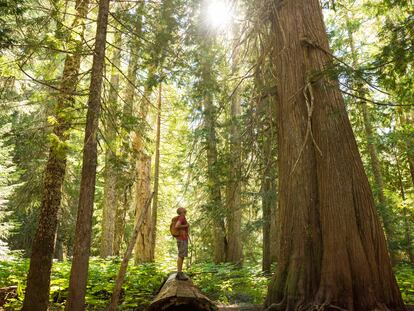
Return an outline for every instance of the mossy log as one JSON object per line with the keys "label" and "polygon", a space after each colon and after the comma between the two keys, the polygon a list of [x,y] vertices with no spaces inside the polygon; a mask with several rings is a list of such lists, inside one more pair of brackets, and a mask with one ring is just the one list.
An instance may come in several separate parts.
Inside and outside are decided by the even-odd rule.
{"label": "mossy log", "polygon": [[170,275],[165,283],[164,283],[156,297],[146,310],[149,311],[214,311],[218,310],[215,304],[205,296],[201,294],[197,287],[193,283],[190,279],[186,281],[178,280],[176,278],[176,273]]}

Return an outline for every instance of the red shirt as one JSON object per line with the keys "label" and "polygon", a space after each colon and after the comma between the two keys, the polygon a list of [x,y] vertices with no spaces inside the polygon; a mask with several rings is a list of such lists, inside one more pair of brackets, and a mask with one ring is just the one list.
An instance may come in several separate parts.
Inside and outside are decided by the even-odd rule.
{"label": "red shirt", "polygon": [[[182,241],[188,240],[188,227],[184,228],[180,228],[180,235],[176,238],[179,240],[184,240]],[[178,220],[180,223],[180,225],[186,225],[187,223],[185,216],[181,215],[180,215],[178,219]]]}

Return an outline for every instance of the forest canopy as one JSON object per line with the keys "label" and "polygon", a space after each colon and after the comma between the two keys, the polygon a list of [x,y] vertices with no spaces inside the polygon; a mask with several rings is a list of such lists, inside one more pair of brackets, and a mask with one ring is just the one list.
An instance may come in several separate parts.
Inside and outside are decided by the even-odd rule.
{"label": "forest canopy", "polygon": [[[404,310],[403,304],[414,304],[414,6],[411,0],[119,0],[0,0],[0,305],[13,310],[61,310],[104,310],[109,304],[122,257],[129,259],[119,304],[121,310],[142,310],[150,304],[167,275],[176,270],[177,245],[170,233],[171,220],[178,208],[186,208],[189,227],[189,255],[184,261],[184,269],[203,293],[218,303],[263,305],[270,310]],[[2,288],[17,286],[8,300],[2,297]]]}

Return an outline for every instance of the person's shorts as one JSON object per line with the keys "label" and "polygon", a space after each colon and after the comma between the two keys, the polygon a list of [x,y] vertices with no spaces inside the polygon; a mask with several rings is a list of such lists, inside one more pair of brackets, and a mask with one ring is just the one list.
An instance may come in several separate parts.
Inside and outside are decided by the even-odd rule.
{"label": "person's shorts", "polygon": [[177,240],[178,256],[182,258],[187,257],[188,257],[188,240]]}

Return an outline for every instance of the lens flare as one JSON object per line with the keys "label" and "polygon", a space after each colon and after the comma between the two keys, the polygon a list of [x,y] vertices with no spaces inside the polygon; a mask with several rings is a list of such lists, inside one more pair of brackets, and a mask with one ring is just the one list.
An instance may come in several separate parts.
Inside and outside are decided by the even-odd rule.
{"label": "lens flare", "polygon": [[213,0],[208,2],[207,13],[208,23],[214,28],[224,28],[229,25],[230,25],[232,18],[232,9],[230,5],[227,1],[221,0]]}

